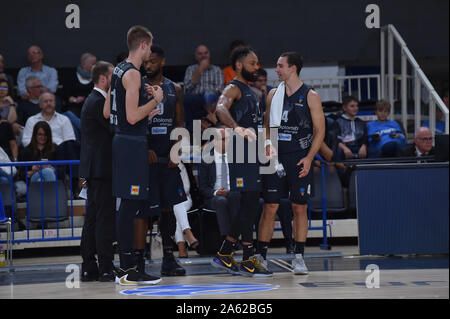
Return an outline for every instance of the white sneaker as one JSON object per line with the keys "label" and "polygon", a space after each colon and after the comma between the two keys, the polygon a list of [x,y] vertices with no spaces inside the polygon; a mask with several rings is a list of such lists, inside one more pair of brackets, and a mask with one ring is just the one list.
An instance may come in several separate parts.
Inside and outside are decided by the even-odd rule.
{"label": "white sneaker", "polygon": [[308,268],[307,268],[303,258],[302,254],[295,254],[295,259],[292,260],[292,267],[295,275],[307,275],[308,273]]}

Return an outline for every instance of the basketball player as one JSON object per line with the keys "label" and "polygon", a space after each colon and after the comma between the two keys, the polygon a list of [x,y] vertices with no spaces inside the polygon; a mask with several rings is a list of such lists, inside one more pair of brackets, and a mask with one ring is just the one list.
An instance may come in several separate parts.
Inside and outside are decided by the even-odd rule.
{"label": "basketball player", "polygon": [[[147,128],[148,116],[163,99],[162,89],[158,86],[145,86],[139,70],[144,60],[148,59],[151,53],[152,35],[144,26],[132,26],[127,33],[127,42],[129,50],[128,58],[117,65],[113,72],[110,91],[105,102],[104,116],[109,118],[115,133],[112,144],[113,178],[113,195],[121,199],[118,215],[117,226],[117,237],[119,246],[120,268],[117,273],[116,282],[122,285],[155,284],[162,280],[158,277],[154,277],[137,271],[135,257],[133,253],[134,233],[134,219],[138,212],[145,209],[148,196],[148,164],[147,141]],[[151,100],[145,104],[148,95],[152,96]]]}
{"label": "basketball player", "polygon": [[[232,51],[231,58],[231,64],[236,72],[235,78],[227,85],[218,101],[216,112],[217,118],[227,127],[233,128],[238,135],[236,139],[244,137],[250,142],[256,140],[256,134],[261,117],[259,113],[259,99],[247,83],[255,81],[258,67],[258,59],[255,53],[248,47],[240,47]],[[212,262],[213,266],[224,269],[231,273],[239,273],[243,275],[255,277],[273,275],[262,267],[254,256],[253,237],[253,228],[258,208],[260,190],[241,191],[241,206],[238,214],[232,219],[229,232]],[[239,268],[232,255],[240,235],[243,249],[243,258]],[[247,171],[256,170],[252,178],[257,178],[259,171],[258,164],[236,163],[232,165],[245,165]],[[246,150],[248,157],[248,143],[244,143]],[[230,167],[230,172],[234,168]]]}
{"label": "basketball player", "polygon": [[150,58],[144,62],[145,82],[152,86],[160,86],[163,90],[163,99],[157,107],[161,112],[148,121],[148,145],[150,201],[148,206],[153,208],[139,213],[135,221],[135,235],[136,255],[138,259],[138,270],[143,272],[145,267],[144,254],[149,215],[154,215],[153,210],[158,207],[161,211],[160,222],[160,228],[163,246],[163,257],[161,271],[162,276],[178,276],[185,275],[185,271],[177,262],[173,254],[173,238],[176,228],[176,220],[173,210],[173,206],[187,200],[178,166],[170,160],[169,155],[173,142],[170,138],[170,133],[174,127],[184,127],[183,110],[183,94],[182,89],[179,85],[164,77],[162,71],[165,64],[165,54],[162,48],[152,45]]}
{"label": "basketball player", "polygon": [[[279,106],[282,110],[281,119],[278,130],[278,159],[285,169],[286,175],[280,178],[276,173],[269,175],[263,175],[263,183],[264,209],[259,226],[257,250],[257,255],[266,260],[267,249],[273,233],[275,215],[278,209],[283,189],[289,190],[293,211],[293,231],[295,242],[295,258],[292,263],[295,274],[307,274],[308,270],[303,259],[304,250],[308,229],[307,204],[310,195],[312,180],[312,173],[311,164],[323,141],[325,134],[325,121],[320,96],[309,86],[303,83],[299,76],[300,71],[303,65],[303,60],[300,54],[296,52],[289,52],[281,55],[278,60],[276,70],[280,81],[284,81],[285,89],[284,98]],[[265,117],[266,137],[266,154],[273,153],[269,130],[271,111],[271,104],[277,89],[272,89],[268,95]],[[266,266],[267,262],[262,264]]]}

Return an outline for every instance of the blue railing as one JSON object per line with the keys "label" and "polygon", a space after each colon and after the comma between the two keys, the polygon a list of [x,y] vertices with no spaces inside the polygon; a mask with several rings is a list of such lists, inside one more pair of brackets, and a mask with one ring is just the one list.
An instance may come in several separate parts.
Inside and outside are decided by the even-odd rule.
{"label": "blue railing", "polygon": [[[78,240],[82,237],[74,235],[74,226],[73,193],[72,177],[73,165],[79,165],[80,160],[65,160],[63,161],[50,161],[28,162],[22,162],[0,163],[0,166],[6,167],[10,167],[10,172],[9,177],[10,181],[11,205],[11,218],[13,222],[12,229],[12,243],[37,242],[51,241],[74,240]],[[45,237],[45,227],[44,227],[46,219],[44,209],[44,182],[42,176],[43,165],[50,165],[56,168],[60,166],[69,166],[70,196],[70,202],[71,236],[60,237],[60,219],[58,186],[58,169],[55,169],[55,175],[56,179],[55,186],[56,212],[56,237]],[[16,219],[16,200],[13,176],[13,167],[16,167],[19,171],[19,167],[24,167],[27,172],[27,168],[34,165],[39,166],[40,182],[32,182],[35,183],[40,183],[40,191],[41,203],[40,207],[41,211],[41,238],[30,238],[30,208],[29,193],[30,179],[26,173],[25,176],[25,183],[27,187],[26,200],[26,228],[27,234],[26,239],[16,239],[15,236],[14,222]],[[67,201],[64,206],[67,210]],[[5,243],[7,241],[0,241],[1,243]],[[65,178],[65,174],[64,172],[63,181]],[[65,186],[63,191],[66,191]]]}

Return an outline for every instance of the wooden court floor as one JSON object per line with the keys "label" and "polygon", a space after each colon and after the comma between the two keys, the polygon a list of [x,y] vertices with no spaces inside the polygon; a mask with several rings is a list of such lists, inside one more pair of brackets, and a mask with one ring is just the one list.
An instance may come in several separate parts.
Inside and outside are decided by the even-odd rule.
{"label": "wooden court floor", "polygon": [[[156,299],[191,300],[204,299],[249,300],[247,301],[279,299],[449,299],[449,278],[448,255],[430,256],[363,256],[342,254],[336,251],[329,253],[306,253],[305,261],[310,271],[308,275],[294,275],[289,268],[291,256],[281,254],[269,254],[269,268],[274,271],[273,277],[259,278],[251,278],[231,275],[214,268],[209,264],[211,257],[191,258],[181,261],[187,272],[185,277],[164,277],[160,284],[153,286],[120,286],[114,283],[80,283],[76,278],[79,267],[79,258],[72,257],[67,259],[65,263],[43,263],[39,265],[33,265],[18,261],[14,272],[9,272],[5,269],[0,270],[0,299]],[[148,273],[159,274],[160,260],[147,264],[146,268]]]}

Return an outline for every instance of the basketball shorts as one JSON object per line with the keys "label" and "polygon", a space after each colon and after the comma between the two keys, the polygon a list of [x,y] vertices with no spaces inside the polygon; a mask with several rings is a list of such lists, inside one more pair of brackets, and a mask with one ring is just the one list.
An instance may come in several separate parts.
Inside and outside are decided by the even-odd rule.
{"label": "basketball shorts", "polygon": [[311,196],[311,192],[313,188],[313,169],[312,165],[307,177],[299,178],[301,168],[296,164],[308,153],[304,152],[293,152],[295,153],[279,154],[279,162],[283,165],[286,175],[280,178],[277,173],[261,175],[263,184],[263,198],[265,203],[279,203],[281,198],[289,198],[294,203],[301,205],[307,204],[307,202]]}

